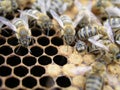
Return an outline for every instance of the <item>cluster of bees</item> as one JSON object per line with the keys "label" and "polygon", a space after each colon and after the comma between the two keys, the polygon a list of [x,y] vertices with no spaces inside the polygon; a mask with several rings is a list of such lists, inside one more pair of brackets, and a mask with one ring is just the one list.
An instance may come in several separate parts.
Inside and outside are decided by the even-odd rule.
{"label": "cluster of bees", "polygon": [[[114,89],[116,85],[120,86],[120,83],[117,79],[115,83],[111,81],[110,78],[116,78],[118,77],[113,77],[107,73],[106,66],[104,65],[107,65],[111,63],[116,63],[120,64],[120,15],[120,11],[119,7],[120,3],[120,0],[96,0],[96,2],[93,6],[92,1],[93,0],[88,0],[88,3],[85,7],[80,1],[76,0],[26,0],[0,0],[0,13],[3,13],[0,17],[0,27],[2,31],[3,25],[5,25],[12,29],[15,33],[17,38],[20,45],[24,47],[29,48],[29,45],[32,40],[31,31],[29,27],[30,24],[36,25],[42,29],[40,29],[43,33],[46,29],[47,31],[47,35],[49,35],[49,30],[53,28],[54,28],[55,24],[52,21],[51,17],[49,17],[48,12],[52,17],[54,19],[58,22],[60,29],[60,33],[67,45],[73,46],[79,53],[84,52],[86,52],[94,54],[98,56],[96,59],[96,63],[92,66],[90,74],[87,75],[86,83],[85,86],[85,90],[102,90],[103,88],[104,81],[103,77],[107,77],[109,82]],[[76,6],[78,10],[78,12],[76,16],[75,16],[73,20],[67,15],[64,14],[68,9],[72,7],[72,6]],[[11,21],[5,18],[6,14],[11,13],[15,13],[16,9],[20,14],[20,16],[15,18]],[[32,9],[20,9],[18,10],[24,1],[31,3],[29,7]],[[87,71],[88,66],[85,70]],[[119,90],[120,88],[118,89],[115,90]]]}

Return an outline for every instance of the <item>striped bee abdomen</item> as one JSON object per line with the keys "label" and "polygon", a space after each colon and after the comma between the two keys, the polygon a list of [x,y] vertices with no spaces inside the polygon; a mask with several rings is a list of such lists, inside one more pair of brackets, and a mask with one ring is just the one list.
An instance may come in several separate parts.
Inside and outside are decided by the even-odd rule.
{"label": "striped bee abdomen", "polygon": [[103,84],[103,78],[101,76],[93,74],[91,74],[91,75],[87,77],[85,88],[85,90],[102,90]]}

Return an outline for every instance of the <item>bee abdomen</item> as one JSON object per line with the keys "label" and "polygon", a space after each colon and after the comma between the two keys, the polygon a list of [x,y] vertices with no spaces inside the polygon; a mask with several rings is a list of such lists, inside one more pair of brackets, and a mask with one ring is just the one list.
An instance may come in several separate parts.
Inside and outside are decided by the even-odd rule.
{"label": "bee abdomen", "polygon": [[78,36],[80,40],[86,40],[90,37],[94,36],[98,34],[97,29],[94,27],[95,28],[87,26],[78,31]]}
{"label": "bee abdomen", "polygon": [[92,75],[88,77],[86,83],[85,90],[102,90],[102,88],[103,82],[102,77],[96,76],[93,75],[92,77]]}
{"label": "bee abdomen", "polygon": [[63,23],[64,24],[68,23],[72,24],[72,21],[70,17],[66,15],[63,15],[60,17]]}

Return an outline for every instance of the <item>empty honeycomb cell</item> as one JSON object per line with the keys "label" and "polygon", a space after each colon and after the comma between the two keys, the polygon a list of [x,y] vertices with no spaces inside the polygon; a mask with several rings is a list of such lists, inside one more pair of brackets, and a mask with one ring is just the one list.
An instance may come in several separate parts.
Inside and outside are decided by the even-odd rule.
{"label": "empty honeycomb cell", "polygon": [[22,66],[17,66],[19,67],[15,67],[14,70],[14,74],[20,77],[22,77],[26,75],[27,75],[28,71],[28,69],[26,67]]}
{"label": "empty honeycomb cell", "polygon": [[37,85],[37,81],[34,77],[29,76],[25,77],[22,81],[22,85],[28,88],[32,88]]}
{"label": "empty honeycomb cell", "polygon": [[0,76],[6,76],[10,75],[12,71],[10,67],[4,66],[0,66]]}
{"label": "empty honeycomb cell", "polygon": [[12,66],[15,66],[21,63],[21,60],[19,56],[13,55],[8,57],[6,62],[8,62],[6,63]]}
{"label": "empty honeycomb cell", "polygon": [[43,55],[42,56],[38,58],[38,60],[39,64],[43,65],[47,65],[52,63],[52,60],[49,56]]}
{"label": "empty honeycomb cell", "polygon": [[1,33],[1,35],[6,36],[4,37],[8,37],[12,35],[13,35],[13,33],[14,31],[10,29],[6,28],[7,29],[3,29]]}
{"label": "empty honeycomb cell", "polygon": [[52,46],[49,46],[45,48],[45,53],[48,55],[52,56],[58,53],[58,51],[56,47]]}
{"label": "empty honeycomb cell", "polygon": [[57,78],[56,81],[57,85],[59,85],[61,87],[69,87],[71,84],[71,82],[69,78],[65,76],[61,76]]}
{"label": "empty honeycomb cell", "polygon": [[0,45],[1,45],[5,44],[6,40],[4,37],[0,37]]}
{"label": "empty honeycomb cell", "polygon": [[25,47],[21,46],[17,46],[14,51],[17,55],[23,56],[27,54],[28,54],[28,49]]}
{"label": "empty honeycomb cell", "polygon": [[27,66],[31,66],[35,64],[36,62],[36,58],[31,56],[26,56],[28,57],[24,57],[22,61],[24,65],[25,64]]}
{"label": "empty honeycomb cell", "polygon": [[18,39],[15,37],[11,37],[7,40],[8,44],[9,44],[13,46],[19,45],[18,44]]}
{"label": "empty honeycomb cell", "polygon": [[39,28],[32,28],[31,31],[32,35],[36,37],[41,35],[42,33],[41,29]]}
{"label": "empty honeycomb cell", "polygon": [[45,70],[44,67],[40,66],[34,66],[33,68],[32,66],[30,73],[31,71],[31,75],[32,74],[35,76],[43,76],[41,75],[45,74]]}
{"label": "empty honeycomb cell", "polygon": [[12,20],[14,17],[15,16],[11,13],[7,13],[5,17],[6,18],[9,20]]}
{"label": "empty honeycomb cell", "polygon": [[67,58],[65,56],[61,55],[56,55],[53,59],[53,61],[57,64],[61,66],[65,65],[67,62]]}
{"label": "empty honeycomb cell", "polygon": [[5,85],[10,88],[14,88],[18,86],[20,82],[19,79],[18,79],[15,77],[10,77],[5,80]]}
{"label": "empty honeycomb cell", "polygon": [[0,54],[7,55],[11,54],[13,51],[11,47],[6,45],[2,46],[0,48]]}
{"label": "empty honeycomb cell", "polygon": [[49,31],[49,35],[48,33],[48,29],[45,30],[45,35],[52,36],[56,33],[54,29],[50,29]]}
{"label": "empty honeycomb cell", "polygon": [[4,57],[0,55],[0,65],[4,63],[5,62],[5,58]]}
{"label": "empty honeycomb cell", "polygon": [[63,44],[63,39],[59,37],[53,37],[51,40],[52,44],[56,45],[57,46],[63,45],[64,43]]}
{"label": "empty honeycomb cell", "polygon": [[43,54],[43,49],[37,46],[33,46],[30,50],[32,51],[30,53],[36,57],[37,57]]}
{"label": "empty honeycomb cell", "polygon": [[38,40],[37,40],[40,45],[45,46],[49,44],[50,42],[48,38],[46,37],[39,37]]}
{"label": "empty honeycomb cell", "polygon": [[52,77],[48,76],[43,76],[45,77],[40,78],[39,82],[41,86],[42,85],[44,87],[50,88],[50,87],[54,86],[55,83]]}
{"label": "empty honeycomb cell", "polygon": [[31,41],[29,45],[30,46],[34,44],[36,42],[34,38],[31,38]]}
{"label": "empty honeycomb cell", "polygon": [[2,80],[0,78],[0,88],[2,85]]}

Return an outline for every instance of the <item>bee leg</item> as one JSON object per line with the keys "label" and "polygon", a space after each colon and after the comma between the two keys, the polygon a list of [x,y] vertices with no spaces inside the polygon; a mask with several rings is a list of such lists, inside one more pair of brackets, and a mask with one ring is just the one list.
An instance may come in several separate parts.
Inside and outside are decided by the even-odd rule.
{"label": "bee leg", "polygon": [[103,62],[102,57],[106,54],[104,50],[100,50],[100,54],[99,57],[97,57],[96,61]]}

